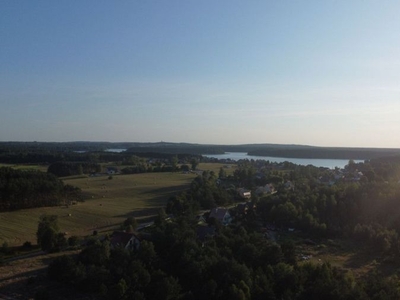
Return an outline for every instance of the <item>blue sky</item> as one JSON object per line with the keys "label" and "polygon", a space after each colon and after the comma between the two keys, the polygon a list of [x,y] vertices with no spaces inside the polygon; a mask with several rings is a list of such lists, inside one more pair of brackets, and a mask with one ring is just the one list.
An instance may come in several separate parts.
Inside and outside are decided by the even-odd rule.
{"label": "blue sky", "polygon": [[127,1],[15,1],[0,2],[0,141],[120,141],[153,142],[160,141],[228,144],[263,143],[302,144],[324,146],[388,147],[400,148],[400,62],[400,2],[396,1],[222,1]]}

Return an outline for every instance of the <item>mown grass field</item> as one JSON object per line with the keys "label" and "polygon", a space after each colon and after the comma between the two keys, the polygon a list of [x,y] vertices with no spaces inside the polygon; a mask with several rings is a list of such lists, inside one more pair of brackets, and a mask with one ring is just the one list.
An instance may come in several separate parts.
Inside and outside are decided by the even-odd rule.
{"label": "mown grass field", "polygon": [[39,165],[21,164],[1,164],[0,162],[0,167],[9,167],[20,170],[38,170],[43,172],[47,172],[48,166],[49,165]]}
{"label": "mown grass field", "polygon": [[234,171],[237,167],[236,165],[230,164],[211,163],[200,163],[197,168],[201,170],[205,170],[214,171],[214,172],[218,177],[218,174],[220,170],[221,167],[223,167],[227,175],[232,175]]}
{"label": "mown grass field", "polygon": [[[11,246],[21,246],[26,240],[36,244],[36,233],[39,217],[43,214],[53,214],[58,216],[61,231],[68,233],[67,237],[72,235],[85,236],[92,234],[95,229],[100,233],[112,230],[117,227],[129,216],[133,216],[140,221],[152,216],[155,216],[160,208],[165,206],[169,197],[187,188],[196,175],[179,173],[150,173],[127,175],[113,175],[113,179],[109,180],[107,175],[96,177],[79,177],[63,178],[65,184],[80,187],[87,197],[87,201],[68,206],[31,209],[0,213],[0,245],[6,242]],[[207,170],[213,170],[217,173],[222,164],[201,164],[198,169]],[[234,172],[232,168],[226,170]]]}
{"label": "mown grass field", "polygon": [[58,216],[61,231],[66,232],[70,235],[84,236],[91,234],[94,230],[103,231],[111,230],[129,216],[134,216],[138,218],[151,216],[157,214],[158,209],[164,206],[170,196],[186,188],[195,176],[191,174],[171,173],[144,173],[146,174],[122,175],[114,175],[112,180],[108,180],[108,176],[77,178],[79,179],[64,179],[65,183],[81,188],[88,198],[85,202],[79,202],[75,205],[59,207],[40,208],[0,213],[0,243],[6,242],[10,245],[20,245],[26,241],[36,242],[35,235],[39,218],[42,214],[53,214]]}

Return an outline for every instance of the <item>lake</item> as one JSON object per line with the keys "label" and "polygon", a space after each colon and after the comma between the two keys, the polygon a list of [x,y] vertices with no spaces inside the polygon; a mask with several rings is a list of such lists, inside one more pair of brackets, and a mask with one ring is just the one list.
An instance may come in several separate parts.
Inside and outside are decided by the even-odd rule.
{"label": "lake", "polygon": [[[283,158],[279,157],[257,156],[248,155],[244,152],[228,152],[224,154],[206,155],[202,155],[209,158],[226,159],[231,159],[237,161],[243,159],[263,160],[267,161],[280,163],[287,161],[295,164],[302,165],[312,165],[318,167],[325,167],[333,169],[334,167],[343,168],[347,165],[349,160],[339,159],[323,159],[301,158]],[[362,160],[354,160],[356,163],[364,161]]]}
{"label": "lake", "polygon": [[105,152],[109,152],[120,153],[126,151],[127,149],[111,148],[110,149],[106,149]]}

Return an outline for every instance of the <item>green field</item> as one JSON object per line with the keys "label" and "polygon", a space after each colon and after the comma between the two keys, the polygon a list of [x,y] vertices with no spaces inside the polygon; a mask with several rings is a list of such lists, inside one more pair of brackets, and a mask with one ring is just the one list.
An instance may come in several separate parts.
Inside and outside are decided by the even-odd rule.
{"label": "green field", "polygon": [[[165,207],[169,197],[187,188],[196,175],[178,173],[150,173],[127,175],[113,175],[113,179],[109,180],[107,175],[96,177],[76,176],[63,179],[64,183],[75,186],[80,187],[88,200],[67,207],[52,207],[31,209],[0,213],[0,247],[5,241],[11,246],[18,246],[28,241],[36,244],[36,236],[37,224],[41,214],[54,214],[58,216],[61,231],[68,233],[67,237],[72,235],[85,236],[92,234],[94,230],[101,232],[113,230],[129,216],[133,216],[140,221],[157,214],[160,207]],[[201,170],[213,170],[217,173],[222,164],[200,164]],[[227,173],[233,172],[233,168],[228,168]]]}
{"label": "green field", "polygon": [[236,171],[237,167],[237,166],[233,164],[229,164],[213,163],[200,163],[197,168],[197,169],[202,170],[206,170],[213,171],[218,177],[219,172],[221,167],[223,167],[227,175],[233,175],[235,169]]}
{"label": "green field", "polygon": [[43,172],[47,172],[48,166],[49,165],[45,165],[27,164],[1,164],[0,162],[0,167],[9,167],[20,170],[38,170]]}
{"label": "green field", "polygon": [[144,173],[146,174],[122,175],[114,175],[112,180],[108,180],[108,176],[94,177],[87,177],[75,179],[64,179],[64,183],[80,187],[87,196],[87,200],[68,207],[55,207],[31,209],[0,213],[0,244],[6,242],[10,245],[20,245],[26,241],[36,243],[36,236],[37,224],[41,214],[54,214],[58,216],[61,231],[67,232],[68,236],[73,235],[83,236],[91,234],[95,229],[100,232],[111,230],[129,216],[133,216],[139,219],[155,215],[160,207],[164,207],[170,196],[186,188],[194,178],[194,174],[170,173]]}

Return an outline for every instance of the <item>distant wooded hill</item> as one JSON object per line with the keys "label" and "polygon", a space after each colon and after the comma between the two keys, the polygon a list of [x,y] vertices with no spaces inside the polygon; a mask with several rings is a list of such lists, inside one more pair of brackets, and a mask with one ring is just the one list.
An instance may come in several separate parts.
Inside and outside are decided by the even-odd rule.
{"label": "distant wooded hill", "polygon": [[[85,157],[90,161],[94,161],[92,152],[103,152],[100,156],[106,155],[103,151],[110,149],[127,149],[126,154],[134,154],[142,157],[145,153],[184,154],[200,155],[205,154],[222,154],[226,152],[244,152],[250,155],[295,158],[314,158],[337,159],[362,159],[362,160],[395,155],[400,155],[400,149],[376,148],[356,148],[334,147],[320,147],[301,145],[257,144],[229,145],[196,144],[186,143],[170,143],[166,142],[150,143],[141,143],[125,142],[121,143],[99,142],[74,142],[56,143],[34,142],[0,142],[0,162],[21,163],[29,163],[65,161],[66,156],[72,158],[67,160],[79,161]],[[120,155],[108,153],[109,156],[116,155]],[[97,159],[100,154],[95,154]],[[76,153],[77,151],[86,153]]]}
{"label": "distant wooded hill", "polygon": [[203,154],[222,154],[226,152],[244,152],[254,156],[263,156],[295,158],[309,158],[332,159],[357,159],[364,160],[395,155],[400,155],[400,149],[372,148],[317,147],[300,145],[255,144],[235,145],[210,145],[188,144],[157,143],[151,146],[136,146],[130,148],[126,151],[132,153],[151,152],[174,153]]}
{"label": "distant wooded hill", "polygon": [[390,156],[400,154],[400,149],[380,149],[358,148],[328,148],[312,147],[307,149],[295,148],[267,148],[254,150],[248,152],[249,155],[260,156],[267,156],[289,158],[305,158],[328,159],[352,159],[367,160],[375,158]]}

